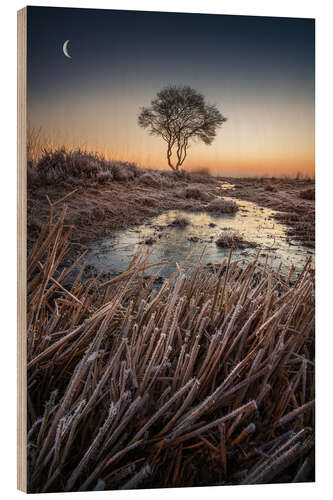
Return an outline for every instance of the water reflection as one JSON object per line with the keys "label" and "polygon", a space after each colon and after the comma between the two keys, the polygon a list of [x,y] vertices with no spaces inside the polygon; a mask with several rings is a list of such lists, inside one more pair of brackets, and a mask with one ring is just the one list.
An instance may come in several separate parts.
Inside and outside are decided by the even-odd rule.
{"label": "water reflection", "polygon": [[[235,231],[248,241],[256,243],[257,248],[234,249],[233,254],[235,258],[252,258],[261,250],[260,259],[262,263],[267,262],[273,268],[277,268],[281,264],[286,269],[293,265],[299,270],[303,268],[310,255],[314,255],[313,251],[299,244],[290,245],[286,233],[288,228],[271,217],[275,211],[260,207],[253,203],[241,200],[236,200],[241,209],[235,214],[214,215],[204,212],[191,213],[180,210],[171,210],[151,219],[145,224],[125,230],[115,231],[112,236],[97,241],[91,245],[87,260],[99,270],[104,270],[116,275],[125,270],[129,262],[135,253],[146,246],[145,241],[154,242],[149,260],[150,263],[169,261],[163,269],[153,268],[149,273],[163,276],[167,276],[175,270],[177,263],[186,269],[192,262],[197,262],[204,250],[203,263],[219,264],[223,258],[228,257],[229,249],[219,247],[214,243],[222,231]],[[172,223],[176,217],[183,217],[189,220],[189,224],[183,227],[173,226]]]}
{"label": "water reflection", "polygon": [[221,182],[219,188],[219,189],[223,191],[224,190],[228,190],[232,189],[231,190],[235,189],[235,184],[233,184],[229,182]]}

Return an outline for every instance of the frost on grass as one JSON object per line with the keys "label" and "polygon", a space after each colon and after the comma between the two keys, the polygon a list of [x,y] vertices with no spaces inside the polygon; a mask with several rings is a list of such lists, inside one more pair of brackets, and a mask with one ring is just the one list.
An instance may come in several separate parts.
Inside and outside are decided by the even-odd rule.
{"label": "frost on grass", "polygon": [[100,183],[115,181],[120,182],[127,182],[132,180],[139,175],[140,171],[135,164],[127,162],[122,162],[108,161],[101,155],[85,151],[80,149],[72,150],[68,150],[65,148],[60,148],[55,150],[45,151],[44,154],[35,165],[30,167],[30,177],[36,182],[38,177],[39,183],[43,185],[53,184],[71,179],[72,181],[79,180],[96,180]]}
{"label": "frost on grass", "polygon": [[220,198],[222,199],[216,198],[218,199],[213,200],[208,204],[207,209],[209,212],[222,213],[234,213],[238,211],[239,209],[238,205],[233,201],[231,200],[227,200]]}
{"label": "frost on grass", "polygon": [[[65,208],[60,216],[52,218],[28,253],[27,270],[27,352],[29,399],[27,418],[28,491],[32,493],[89,490],[203,486],[224,482],[230,484],[261,484],[297,480],[304,471],[304,463],[314,447],[314,326],[314,270],[307,264],[300,279],[291,280],[292,269],[288,275],[260,268],[256,260],[240,268],[237,261],[223,259],[216,273],[193,263],[195,272],[178,270],[172,279],[157,284],[155,279],[144,279],[143,272],[147,267],[147,252],[138,253],[124,273],[106,282],[93,278],[85,284],[79,277],[69,287],[64,271],[59,275],[54,254],[67,260],[71,236],[64,222]],[[206,441],[220,445],[226,460],[221,466],[221,456]],[[45,287],[45,268],[54,280],[51,287]],[[36,307],[36,289],[39,295],[39,307]],[[81,268],[80,255],[74,264]]]}
{"label": "frost on grass", "polygon": [[206,195],[200,188],[200,187],[194,184],[195,185],[190,185],[185,188],[185,196],[186,198],[199,199],[206,199]]}
{"label": "frost on grass", "polygon": [[300,198],[307,200],[315,200],[315,189],[313,188],[309,188],[307,189],[301,190],[299,194]]}
{"label": "frost on grass", "polygon": [[270,183],[269,183],[265,185],[264,190],[270,192],[277,192],[277,187],[274,185]]}
{"label": "frost on grass", "polygon": [[231,248],[240,249],[250,247],[254,247],[257,245],[254,243],[246,240],[239,234],[235,232],[226,231],[220,234],[220,235],[215,242],[218,247],[225,248]]}
{"label": "frost on grass", "polygon": [[188,218],[180,216],[176,216],[174,220],[171,223],[171,225],[175,226],[184,227],[190,224],[190,222]]}
{"label": "frost on grass", "polygon": [[138,182],[141,184],[143,184],[147,186],[158,187],[162,184],[161,183],[160,176],[159,176],[154,173],[149,173],[147,172],[140,176],[139,175]]}

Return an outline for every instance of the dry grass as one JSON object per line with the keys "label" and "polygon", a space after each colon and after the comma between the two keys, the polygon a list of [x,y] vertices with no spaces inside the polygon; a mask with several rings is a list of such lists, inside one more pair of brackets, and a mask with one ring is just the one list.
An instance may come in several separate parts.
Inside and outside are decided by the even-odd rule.
{"label": "dry grass", "polygon": [[110,182],[114,180],[118,182],[129,182],[139,175],[139,170],[135,164],[123,162],[116,162],[108,161],[101,155],[78,149],[74,150],[68,150],[64,148],[53,150],[46,150],[35,166],[31,165],[28,174],[28,182],[43,185],[50,185],[62,182],[80,183],[94,180],[101,183]]}
{"label": "dry grass", "polygon": [[264,188],[266,192],[267,191],[272,192],[277,192],[278,190],[276,186],[270,183],[266,184]]}
{"label": "dry grass", "polygon": [[307,188],[309,189],[302,190],[299,194],[300,198],[307,200],[315,200],[315,189],[313,188]]}
{"label": "dry grass", "polygon": [[174,220],[171,223],[171,225],[175,226],[184,227],[190,224],[190,222],[188,218],[180,216],[176,216]]}
{"label": "dry grass", "polygon": [[205,200],[209,199],[209,195],[208,195],[207,191],[204,191],[202,185],[194,184],[189,184],[185,189],[185,197],[187,198],[201,200]]}
{"label": "dry grass", "polygon": [[219,236],[216,241],[216,245],[222,248],[231,248],[238,249],[257,246],[253,243],[245,240],[240,234],[233,232],[226,231],[222,233]]}
{"label": "dry grass", "polygon": [[143,279],[149,251],[136,255],[123,274],[105,283],[98,277],[82,282],[83,265],[77,277],[70,279],[73,268],[60,268],[69,251],[72,228],[64,225],[65,212],[56,220],[52,206],[51,218],[28,255],[27,325],[28,329],[28,472],[30,492],[41,492],[221,484],[252,484],[301,478],[305,465],[310,460],[313,447],[314,405],[314,280],[309,264],[297,278],[270,273],[253,261],[241,268],[228,257],[215,271],[209,272],[198,265],[187,275],[180,268],[156,290],[152,279]]}
{"label": "dry grass", "polygon": [[141,184],[154,187],[161,187],[161,176],[152,172],[153,173],[150,173],[146,172],[139,176],[138,181]]}
{"label": "dry grass", "polygon": [[207,209],[208,211],[218,213],[234,213],[238,211],[239,209],[238,205],[233,201],[232,200],[218,199],[220,198],[213,200],[208,204]]}
{"label": "dry grass", "polygon": [[[169,209],[196,210],[205,209],[206,201],[218,194],[218,183],[211,177],[161,171],[150,170],[138,167],[134,164],[126,162],[107,161],[103,156],[78,149],[69,149],[61,148],[47,150],[36,162],[28,164],[27,174],[28,180],[28,225],[29,245],[37,236],[38,232],[48,220],[49,202],[72,194],[68,200],[68,211],[65,222],[76,226],[75,239],[81,243],[104,236],[111,229],[117,229],[140,223],[144,219]],[[103,209],[104,218],[94,216]],[[55,208],[58,214],[60,205]],[[186,187],[190,189],[186,195]],[[204,180],[203,185],[198,182]],[[205,179],[210,179],[209,184]]]}

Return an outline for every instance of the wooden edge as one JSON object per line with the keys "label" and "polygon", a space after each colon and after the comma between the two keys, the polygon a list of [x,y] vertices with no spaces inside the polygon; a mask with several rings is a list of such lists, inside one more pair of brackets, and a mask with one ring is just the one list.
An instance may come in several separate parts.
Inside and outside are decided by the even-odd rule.
{"label": "wooden edge", "polygon": [[27,493],[27,357],[26,334],[26,293],[27,289],[26,282],[27,238],[27,217],[26,204],[27,192],[26,145],[27,123],[26,83],[27,75],[27,8],[23,8],[17,12],[17,230],[18,234],[17,239],[17,488]]}

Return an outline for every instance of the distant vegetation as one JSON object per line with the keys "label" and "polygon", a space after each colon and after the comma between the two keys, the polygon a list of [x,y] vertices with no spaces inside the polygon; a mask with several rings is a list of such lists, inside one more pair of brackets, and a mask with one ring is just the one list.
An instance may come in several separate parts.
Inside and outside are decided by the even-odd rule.
{"label": "distant vegetation", "polygon": [[[81,149],[68,149],[64,147],[52,149],[44,149],[41,155],[36,156],[34,160],[29,161],[27,168],[28,186],[48,185],[52,185],[63,182],[75,185],[80,184],[84,184],[93,182],[103,184],[110,182],[130,182],[134,180],[140,184],[157,188],[169,183],[175,174],[173,172],[148,169],[138,167],[134,162],[114,161],[107,160],[102,154],[94,153]],[[185,182],[198,180],[202,183],[213,183],[214,179],[208,175],[207,170],[198,170],[200,171],[190,173],[182,172],[177,175],[177,181],[181,181]],[[185,197],[204,198],[204,194],[194,185],[188,187],[187,193],[183,193]]]}
{"label": "distant vegetation", "polygon": [[277,192],[278,190],[276,186],[270,183],[268,183],[267,185],[266,183],[264,190],[265,188],[265,191],[273,192]]}
{"label": "distant vegetation", "polygon": [[315,200],[315,189],[313,188],[309,188],[304,190],[303,189],[300,193],[300,197],[303,199],[310,200]]}

